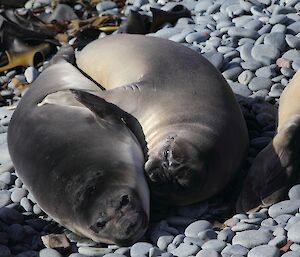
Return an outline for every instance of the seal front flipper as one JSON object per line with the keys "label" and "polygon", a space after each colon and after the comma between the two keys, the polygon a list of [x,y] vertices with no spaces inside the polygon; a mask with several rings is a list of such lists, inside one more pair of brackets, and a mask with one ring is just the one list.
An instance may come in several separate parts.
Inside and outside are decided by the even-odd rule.
{"label": "seal front flipper", "polygon": [[84,105],[99,117],[108,121],[110,120],[116,122],[124,122],[122,119],[124,115],[124,112],[116,106],[112,104],[107,102],[103,99],[97,96],[84,91],[74,89],[70,89],[70,91],[74,94],[76,99]]}
{"label": "seal front flipper", "polygon": [[142,128],[140,124],[136,118],[123,110],[118,106],[105,100],[101,96],[106,96],[105,92],[109,94],[115,90],[110,91],[98,92],[91,91],[90,93],[82,90],[71,89],[71,91],[75,96],[78,101],[84,105],[93,112],[99,117],[108,121],[110,120],[116,122],[123,122],[131,131],[134,134],[143,150],[145,158],[148,152],[147,145]]}
{"label": "seal front flipper", "polygon": [[300,116],[297,115],[283,128],[277,134],[267,147],[262,150],[255,159],[246,178],[242,192],[237,203],[237,212],[252,212],[260,208],[267,207],[275,203],[284,199],[287,195],[289,188],[299,180],[299,175],[297,174],[299,170],[299,156],[300,148],[298,143],[300,139]]}

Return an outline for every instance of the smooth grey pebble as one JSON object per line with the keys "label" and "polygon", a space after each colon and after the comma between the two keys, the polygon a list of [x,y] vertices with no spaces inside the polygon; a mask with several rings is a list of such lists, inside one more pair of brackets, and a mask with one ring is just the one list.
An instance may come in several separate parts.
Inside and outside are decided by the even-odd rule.
{"label": "smooth grey pebble", "polygon": [[204,249],[200,250],[197,254],[196,257],[220,257],[220,254],[216,251],[212,249]]}
{"label": "smooth grey pebble", "polygon": [[199,220],[195,222],[194,222],[187,227],[184,232],[185,236],[190,237],[197,237],[198,233],[205,230],[210,229],[213,227],[211,223],[205,220]]}
{"label": "smooth grey pebble", "polygon": [[12,201],[17,203],[21,201],[21,199],[27,195],[28,193],[28,191],[26,189],[22,188],[16,188],[12,193],[11,195],[11,199]]}
{"label": "smooth grey pebble", "polygon": [[245,255],[250,251],[247,248],[239,244],[234,244],[232,245],[228,245],[223,249],[221,253],[222,255],[226,254],[231,255]]}
{"label": "smooth grey pebble", "polygon": [[62,257],[62,255],[57,251],[53,249],[50,249],[46,248],[41,250],[40,249],[39,256],[40,257]]}
{"label": "smooth grey pebble", "polygon": [[275,46],[263,44],[258,44],[253,47],[251,51],[252,56],[256,61],[260,62],[265,65],[269,65],[273,62],[279,57],[280,53],[278,49]]}
{"label": "smooth grey pebble", "polygon": [[209,229],[202,231],[198,233],[198,236],[201,240],[206,241],[214,239],[217,239],[217,233],[212,229]]}
{"label": "smooth grey pebble", "polygon": [[174,256],[183,257],[190,256],[196,254],[201,249],[197,245],[184,243],[181,243],[177,248],[171,251],[171,252]]}
{"label": "smooth grey pebble", "polygon": [[272,234],[269,233],[264,231],[254,230],[250,230],[246,231],[240,232],[235,235],[232,240],[232,244],[239,244],[249,249],[259,245],[266,244],[273,238]]}
{"label": "smooth grey pebble", "polygon": [[145,242],[140,242],[133,244],[130,250],[130,255],[133,256],[137,256],[148,255],[150,248],[154,247],[153,246],[152,244]]}
{"label": "smooth grey pebble", "polygon": [[278,248],[274,246],[266,245],[259,245],[261,246],[257,246],[250,250],[247,256],[248,257],[278,257],[280,256],[280,252]]}
{"label": "smooth grey pebble", "polygon": [[214,240],[210,240],[206,242],[202,245],[202,249],[212,249],[218,252],[220,252],[226,247],[226,243],[224,241],[216,239],[212,239]]}
{"label": "smooth grey pebble", "polygon": [[284,200],[286,201],[282,201],[271,206],[268,211],[270,217],[274,217],[273,218],[283,214],[295,214],[298,210],[300,206],[300,200]]}
{"label": "smooth grey pebble", "polygon": [[249,83],[248,85],[249,89],[253,91],[257,91],[263,89],[270,89],[272,85],[272,83],[271,79],[263,77],[254,77]]}

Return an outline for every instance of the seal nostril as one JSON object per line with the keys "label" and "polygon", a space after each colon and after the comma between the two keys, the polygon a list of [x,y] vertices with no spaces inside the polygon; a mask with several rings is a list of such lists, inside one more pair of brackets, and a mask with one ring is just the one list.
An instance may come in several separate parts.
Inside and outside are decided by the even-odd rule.
{"label": "seal nostril", "polygon": [[103,228],[105,226],[106,222],[104,221],[98,221],[96,224],[97,227],[99,228]]}
{"label": "seal nostril", "polygon": [[129,196],[127,195],[123,195],[121,198],[120,206],[122,207],[127,206],[130,202]]}

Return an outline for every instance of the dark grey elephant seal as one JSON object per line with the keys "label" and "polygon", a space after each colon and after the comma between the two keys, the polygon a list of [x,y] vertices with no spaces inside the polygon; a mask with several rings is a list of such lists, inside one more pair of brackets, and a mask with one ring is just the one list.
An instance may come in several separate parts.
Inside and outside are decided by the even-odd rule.
{"label": "dark grey elephant seal", "polygon": [[[100,90],[95,84],[86,78],[74,67],[64,60],[47,68],[37,79],[22,99],[13,115],[8,132],[8,146],[14,164],[18,174],[35,198],[42,209],[54,219],[76,233],[90,238],[97,242],[114,243],[121,245],[128,245],[139,239],[144,233],[148,225],[149,209],[149,192],[144,172],[144,156],[137,139],[125,123],[127,119],[119,109],[104,100],[79,90]],[[85,102],[85,98],[96,97],[98,102],[92,106]]]}
{"label": "dark grey elephant seal", "polygon": [[107,90],[96,94],[107,101],[115,104],[138,119],[143,129],[148,149],[148,160],[145,165],[146,172],[149,176],[151,185],[151,192],[156,199],[167,204],[185,205],[208,198],[220,191],[225,187],[239,169],[244,158],[248,147],[248,136],[245,122],[233,93],[221,74],[203,57],[183,45],[162,39],[137,35],[114,35],[92,42],[83,49],[77,59],[77,66]]}
{"label": "dark grey elephant seal", "polygon": [[295,183],[300,182],[299,177],[300,161],[299,157],[300,149],[300,88],[300,71],[298,71],[283,91],[280,98],[278,114],[278,124],[276,134],[272,141],[258,155],[255,159],[247,175],[242,192],[237,203],[237,210],[242,212],[253,212],[260,208],[269,206],[285,198],[289,189]]}

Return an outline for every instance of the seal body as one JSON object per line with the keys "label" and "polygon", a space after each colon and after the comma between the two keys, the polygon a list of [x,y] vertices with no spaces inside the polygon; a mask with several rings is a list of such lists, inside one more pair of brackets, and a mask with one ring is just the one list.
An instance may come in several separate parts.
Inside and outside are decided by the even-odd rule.
{"label": "seal body", "polygon": [[83,49],[77,59],[77,66],[107,90],[96,94],[136,117],[142,126],[148,150],[148,159],[145,165],[146,172],[150,178],[151,192],[156,199],[166,204],[184,205],[206,199],[210,197],[223,189],[240,167],[248,147],[248,135],[244,120],[239,107],[229,86],[219,72],[202,56],[188,48],[175,42],[157,38],[138,35],[116,35],[92,42]]}
{"label": "seal body", "polygon": [[43,210],[54,219],[76,233],[90,238],[97,242],[114,243],[121,245],[128,245],[139,239],[147,228],[149,213],[149,193],[144,172],[144,156],[141,148],[135,136],[125,124],[122,112],[102,99],[97,98],[97,104],[92,106],[85,103],[85,99],[94,96],[80,90],[100,90],[95,84],[87,79],[74,67],[64,60],[47,68],[37,79],[21,100],[12,118],[8,133],[8,146],[14,164],[18,174],[28,189],[32,193]]}
{"label": "seal body", "polygon": [[272,141],[258,155],[255,159],[247,175],[242,192],[237,203],[237,211],[252,212],[262,207],[267,207],[285,198],[290,187],[299,181],[299,155],[300,149],[299,145],[300,139],[300,104],[299,100],[300,96],[300,71],[298,71],[283,91],[280,98],[278,113],[278,124],[276,134]]}

